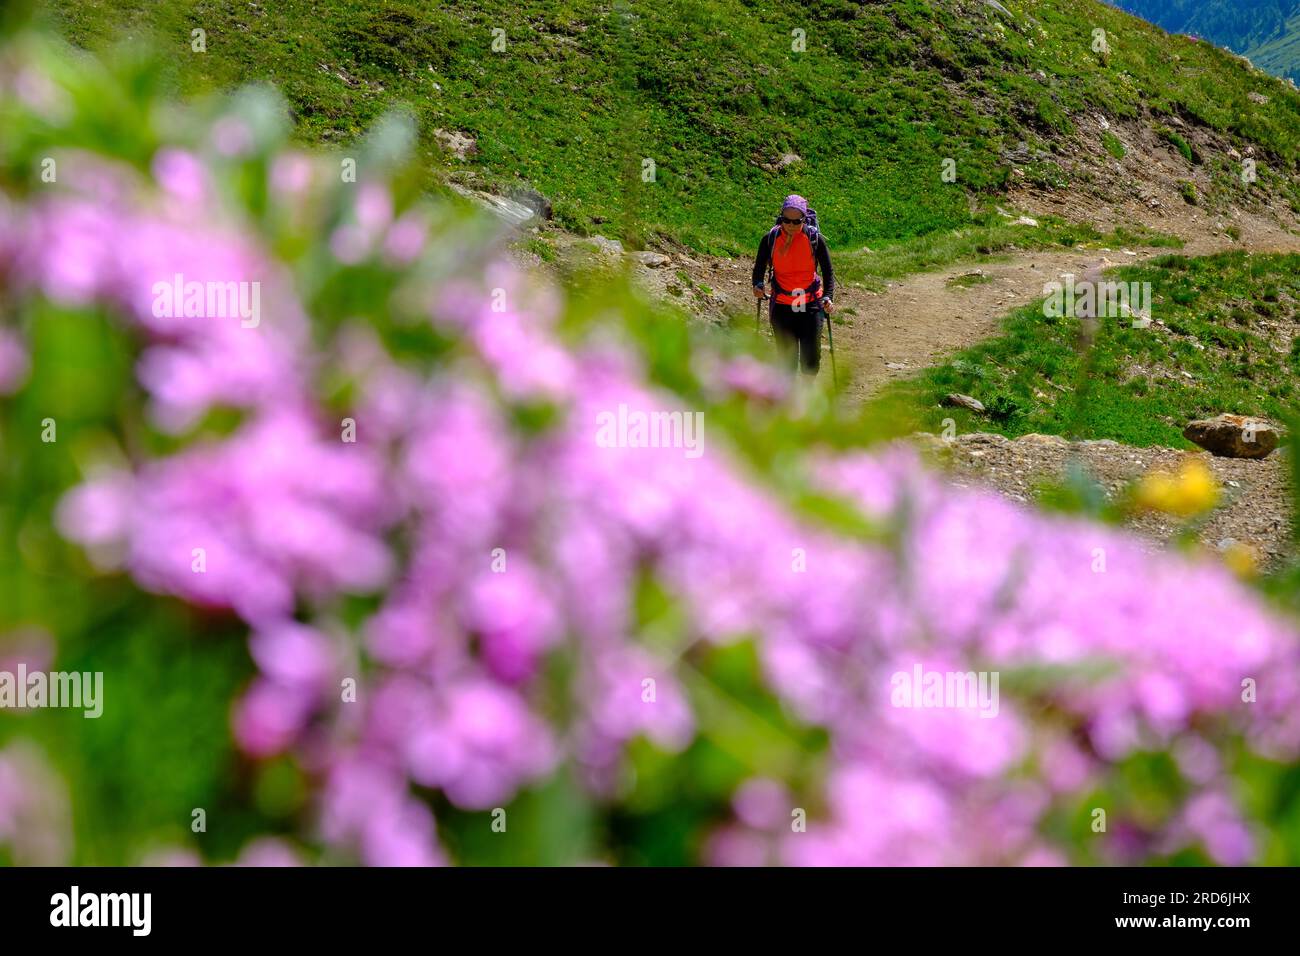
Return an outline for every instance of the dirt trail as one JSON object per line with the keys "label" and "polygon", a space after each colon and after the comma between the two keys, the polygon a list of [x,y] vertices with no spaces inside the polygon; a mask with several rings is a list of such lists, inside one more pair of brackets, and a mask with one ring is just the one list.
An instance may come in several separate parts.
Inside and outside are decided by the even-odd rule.
{"label": "dirt trail", "polygon": [[[1274,217],[1239,211],[1217,216],[1167,203],[1158,214],[1142,206],[1112,212],[1111,219],[1094,222],[1100,232],[1135,223],[1183,239],[1183,249],[1138,246],[1080,250],[1021,251],[957,263],[937,271],[907,275],[878,292],[842,283],[837,291],[838,320],[833,329],[838,367],[852,372],[845,399],[858,405],[893,380],[904,378],[943,360],[947,355],[996,334],[1003,316],[1042,297],[1044,285],[1070,272],[1079,280],[1089,273],[1171,253],[1201,256],[1234,249],[1260,253],[1300,251],[1300,235],[1290,232]],[[720,323],[742,315],[746,324],[753,322],[754,304],[750,291],[751,260],[692,256],[679,249],[666,254],[642,253],[636,279],[654,297],[674,302],[703,319]],[[951,282],[975,272],[982,274],[973,285]],[[1032,197],[1020,196],[1020,207],[1031,206]],[[1239,238],[1225,234],[1230,223]]]}
{"label": "dirt trail", "polygon": [[[1043,296],[1043,285],[1069,272],[1080,278],[1101,268],[1141,261],[1171,249],[1135,248],[1106,251],[1018,253],[1008,260],[978,266],[989,281],[964,287],[948,281],[975,271],[970,263],[900,280],[878,295],[853,289],[851,324],[836,327],[836,351],[842,366],[852,364],[855,376],[847,398],[860,403],[893,379],[911,375],[942,360],[946,355],[997,333],[1002,316]],[[1050,436],[1030,435],[1011,442],[999,435],[971,434],[946,443],[933,439],[946,470],[957,484],[980,484],[1020,503],[1032,500],[1039,481],[1060,482],[1070,461],[1083,461],[1108,498],[1122,493],[1127,484],[1156,467],[1175,469],[1187,452],[1160,448],[1131,448],[1108,441],[1069,442]],[[1263,568],[1278,568],[1294,554],[1290,529],[1292,508],[1287,460],[1279,453],[1261,461],[1218,459],[1205,452],[1197,452],[1223,489],[1224,501],[1199,531],[1198,539],[1207,550],[1229,554],[1239,550]],[[1253,218],[1236,241],[1221,233],[1183,231],[1184,255],[1201,256],[1235,248],[1254,253],[1300,251],[1300,238],[1271,222]],[[1182,525],[1154,514],[1138,513],[1125,522],[1157,547],[1168,547]]]}
{"label": "dirt trail", "polygon": [[[853,367],[853,381],[847,396],[854,402],[864,400],[892,380],[906,377],[937,363],[945,356],[997,333],[1002,316],[1043,296],[1043,286],[1069,272],[1079,278],[1091,270],[1134,263],[1174,251],[1195,257],[1232,249],[1260,252],[1300,251],[1300,238],[1280,229],[1262,227],[1236,241],[1226,236],[1204,234],[1188,238],[1184,249],[1136,247],[1130,249],[1016,253],[1004,261],[956,265],[937,272],[908,276],[879,293],[855,289],[837,299],[856,310],[844,326],[837,323],[834,329],[837,358],[845,367]],[[979,271],[988,280],[968,286],[950,284],[952,280]]]}
{"label": "dirt trail", "polygon": [[[997,334],[1003,316],[1044,296],[1044,285],[1069,273],[1080,279],[1091,273],[1171,253],[1202,256],[1233,249],[1256,253],[1300,251],[1296,216],[1274,207],[1212,211],[1186,204],[1171,181],[1148,183],[1123,202],[1107,205],[1081,193],[1019,191],[1013,197],[1013,208],[1083,219],[1105,234],[1121,226],[1140,226],[1183,239],[1183,249],[1139,246],[1095,249],[1021,251],[956,263],[938,271],[912,274],[890,283],[879,293],[841,282],[835,298],[838,309],[834,332],[837,366],[850,373],[845,398],[850,405],[860,404],[888,384],[943,361],[947,355]],[[674,302],[702,320],[753,322],[754,308],[750,282],[752,260],[693,256],[681,247],[633,254],[636,281],[654,298]],[[556,249],[562,261],[574,256],[615,263],[625,259],[617,242],[556,235]],[[976,272],[981,273],[972,285],[951,281]],[[1160,167],[1155,161],[1145,171]]]}

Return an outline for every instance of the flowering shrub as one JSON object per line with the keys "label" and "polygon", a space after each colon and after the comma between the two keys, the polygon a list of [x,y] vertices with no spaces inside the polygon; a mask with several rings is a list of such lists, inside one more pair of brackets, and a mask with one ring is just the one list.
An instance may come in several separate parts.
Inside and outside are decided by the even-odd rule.
{"label": "flowering shrub", "polygon": [[[611,278],[598,300],[520,272],[486,223],[422,195],[404,171],[411,131],[389,118],[351,154],[306,153],[287,145],[281,105],[265,90],[181,112],[93,62],[76,64],[22,36],[0,58],[0,185],[0,356],[6,501],[30,501],[5,526],[43,524],[76,546],[65,550],[35,530],[2,580],[33,594],[65,575],[97,602],[166,618],[188,649],[241,636],[228,729],[240,755],[208,768],[208,794],[233,792],[253,809],[231,828],[243,863],[347,862],[424,865],[498,859],[525,862],[688,860],[724,864],[1051,864],[1188,859],[1241,864],[1295,855],[1243,784],[1300,748],[1300,662],[1293,630],[1220,568],[1153,553],[1116,531],[945,486],[903,445],[843,449],[847,430],[825,408],[792,422],[782,409],[783,383],[757,360],[640,305]],[[701,454],[630,440],[597,442],[598,422],[620,412],[703,415]],[[188,788],[161,808],[154,843],[117,852],[179,863],[219,858],[191,828]],[[900,699],[900,677],[924,673],[994,675],[992,708],[932,706],[922,685]],[[54,601],[0,606],[0,625],[74,630]],[[0,750],[0,845],[14,843],[13,808],[27,805]],[[138,672],[110,657],[109,693],[145,696]],[[132,105],[111,133],[96,112],[106,83]],[[242,790],[224,780],[246,769],[264,784]]]}

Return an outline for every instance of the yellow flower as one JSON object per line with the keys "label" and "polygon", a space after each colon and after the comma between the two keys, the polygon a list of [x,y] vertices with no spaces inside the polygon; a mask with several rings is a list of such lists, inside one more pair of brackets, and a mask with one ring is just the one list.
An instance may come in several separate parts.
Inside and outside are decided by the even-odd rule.
{"label": "yellow flower", "polygon": [[1137,490],[1137,502],[1141,507],[1164,512],[1181,517],[1190,517],[1213,508],[1219,500],[1219,486],[1209,468],[1202,459],[1190,456],[1184,459],[1176,475],[1172,475],[1165,471],[1155,471],[1144,476]]}
{"label": "yellow flower", "polygon": [[1258,552],[1250,545],[1235,541],[1223,551],[1223,559],[1228,568],[1240,577],[1247,578],[1254,576],[1258,572],[1259,560]]}
{"label": "yellow flower", "polygon": [[1182,514],[1195,514],[1210,510],[1218,503],[1220,488],[1207,464],[1200,458],[1189,457],[1184,460],[1179,475],[1179,494]]}
{"label": "yellow flower", "polygon": [[1175,484],[1173,477],[1164,471],[1155,471],[1144,476],[1137,488],[1136,498],[1139,505],[1144,509],[1164,511],[1169,509],[1169,503],[1173,500]]}

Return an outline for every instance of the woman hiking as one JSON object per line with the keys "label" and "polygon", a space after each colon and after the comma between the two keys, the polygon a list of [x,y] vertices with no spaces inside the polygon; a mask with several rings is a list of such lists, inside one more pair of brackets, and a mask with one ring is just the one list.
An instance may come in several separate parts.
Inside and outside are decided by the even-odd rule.
{"label": "woman hiking", "polygon": [[833,312],[834,275],[826,243],[816,227],[816,215],[802,196],[790,195],[784,200],[778,223],[760,242],[752,274],[754,297],[761,299],[765,294],[765,274],[770,273],[772,285],[769,314],[775,340],[792,372],[800,366],[807,375],[816,376],[820,366],[820,343],[822,319]]}

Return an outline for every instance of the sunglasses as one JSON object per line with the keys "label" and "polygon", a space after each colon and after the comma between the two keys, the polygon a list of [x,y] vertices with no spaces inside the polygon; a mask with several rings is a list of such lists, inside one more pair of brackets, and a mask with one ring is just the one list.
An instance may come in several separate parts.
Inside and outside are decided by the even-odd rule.
{"label": "sunglasses", "polygon": [[800,224],[805,220],[801,217],[797,218],[793,218],[781,217],[781,222],[788,224]]}

